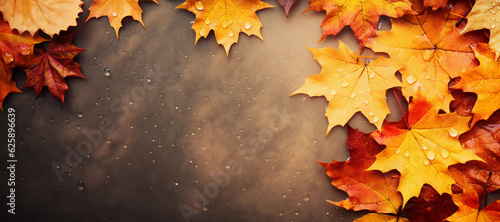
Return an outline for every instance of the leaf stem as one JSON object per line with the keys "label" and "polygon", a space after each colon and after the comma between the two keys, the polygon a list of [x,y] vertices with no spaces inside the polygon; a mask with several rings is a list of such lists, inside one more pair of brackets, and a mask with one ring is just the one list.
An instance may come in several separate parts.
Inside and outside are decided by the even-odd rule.
{"label": "leaf stem", "polygon": [[403,118],[404,119],[408,129],[411,129],[409,125],[405,115],[403,111],[402,106],[400,102],[399,98],[394,88],[392,88],[392,90],[395,96],[397,101],[402,114]]}
{"label": "leaf stem", "polygon": [[454,25],[457,27],[459,27],[460,24],[465,18],[469,13],[471,11],[472,7],[469,7],[469,8],[463,17],[461,16],[460,15],[461,19]]}

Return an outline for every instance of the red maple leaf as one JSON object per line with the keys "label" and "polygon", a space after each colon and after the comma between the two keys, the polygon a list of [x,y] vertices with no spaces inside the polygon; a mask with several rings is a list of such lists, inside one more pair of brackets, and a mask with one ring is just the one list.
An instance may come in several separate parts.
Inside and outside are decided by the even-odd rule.
{"label": "red maple leaf", "polygon": [[64,96],[68,87],[65,81],[65,77],[77,77],[85,79],[80,70],[81,66],[73,60],[75,56],[85,50],[75,46],[72,44],[74,32],[65,36],[56,36],[50,43],[47,50],[39,49],[35,49],[35,54],[39,61],[38,65],[35,66],[26,70],[25,69],[27,77],[24,84],[23,88],[34,87],[38,98],[43,87],[47,86],[52,96],[59,98],[64,104]]}

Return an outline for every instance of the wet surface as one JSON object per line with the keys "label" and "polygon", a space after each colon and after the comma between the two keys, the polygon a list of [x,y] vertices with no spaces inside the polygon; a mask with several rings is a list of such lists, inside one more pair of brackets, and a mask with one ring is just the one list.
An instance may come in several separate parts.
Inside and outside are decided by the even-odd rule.
{"label": "wet surface", "polygon": [[[322,33],[320,25],[325,13],[310,12],[300,15],[307,7],[306,1],[299,1],[292,9],[288,19],[276,1],[267,2],[278,7],[257,12],[263,26],[261,31],[264,41],[241,34],[238,44],[233,45],[228,59],[222,46],[216,44],[213,34],[194,45],[195,35],[190,23],[196,17],[188,11],[173,9],[183,1],[161,1],[159,6],[152,3],[142,3],[145,29],[137,22],[126,18],[118,41],[106,18],[93,19],[83,25],[91,1],[86,0],[74,44],[87,50],[76,57],[87,80],[69,79],[65,105],[51,96],[46,89],[37,100],[32,88],[23,94],[9,95],[3,107],[16,109],[17,162],[16,181],[16,219],[31,221],[317,221],[351,221],[363,214],[337,208],[324,200],[340,201],[348,196],[332,187],[323,169],[316,161],[347,160],[346,129],[337,126],[325,137],[327,122],[324,112],[328,102],[323,98],[310,98],[306,95],[288,96],[304,83],[306,77],[320,72],[320,67],[306,47],[319,48],[329,46],[337,49],[339,38],[357,53],[358,47],[350,30],[345,30],[337,37],[329,37],[318,43]],[[348,124],[368,132],[375,129],[358,113]],[[5,111],[0,119],[1,138],[6,142],[7,120]],[[1,201],[6,202],[7,183],[1,182]],[[14,76],[20,88],[25,77],[23,73]],[[5,170],[6,162],[2,159],[0,166]],[[391,108],[395,111],[396,102],[390,102]],[[6,175],[2,173],[2,180],[7,181]]]}

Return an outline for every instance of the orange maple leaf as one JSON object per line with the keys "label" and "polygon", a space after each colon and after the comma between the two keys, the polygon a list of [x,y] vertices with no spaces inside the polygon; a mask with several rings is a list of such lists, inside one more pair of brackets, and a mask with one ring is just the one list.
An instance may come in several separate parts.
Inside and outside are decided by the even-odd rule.
{"label": "orange maple leaf", "polygon": [[41,42],[42,42],[47,40],[39,36],[38,32],[32,37],[28,32],[21,35],[15,30],[11,30],[10,26],[0,16],[0,52],[1,56],[0,65],[0,109],[2,109],[2,104],[5,97],[11,93],[22,93],[17,87],[16,84],[12,79],[13,67],[26,68],[34,64],[35,61],[33,51],[34,45]]}
{"label": "orange maple leaf", "polygon": [[20,33],[24,33],[26,31],[33,35],[40,29],[51,37],[55,34],[58,34],[61,30],[65,30],[70,26],[76,26],[77,24],[76,20],[80,12],[83,12],[82,8],[83,2],[79,0],[4,0],[0,0],[0,10],[2,13],[3,17],[10,25],[12,29],[17,29]]}
{"label": "orange maple leaf", "polygon": [[260,32],[262,25],[255,12],[262,9],[268,8],[273,6],[259,0],[187,0],[183,3],[175,8],[178,9],[185,9],[196,15],[196,18],[192,26],[192,28],[196,34],[195,44],[202,37],[206,38],[211,30],[214,30],[217,43],[224,46],[227,57],[232,44],[239,42],[238,41],[240,31],[249,35],[254,35],[262,39]]}
{"label": "orange maple leaf", "polygon": [[52,96],[60,99],[64,104],[64,97],[65,93],[68,88],[64,78],[69,77],[77,77],[85,79],[80,70],[80,65],[73,61],[74,57],[84,50],[75,46],[72,44],[74,33],[72,33],[66,36],[56,36],[50,43],[47,50],[40,49],[36,49],[35,53],[39,60],[39,64],[26,70],[26,79],[23,88],[34,87],[37,97],[39,96],[43,87],[47,86]]}
{"label": "orange maple leaf", "polygon": [[472,125],[476,123],[479,120],[489,118],[494,112],[500,108],[500,73],[497,72],[500,68],[500,62],[495,59],[496,55],[495,51],[487,44],[478,44],[477,46],[473,47],[476,57],[479,61],[480,65],[474,69],[468,71],[462,74],[459,82],[451,88],[461,89],[465,92],[472,92],[477,94],[477,98],[476,105],[472,108],[473,118]]}
{"label": "orange maple leaf", "polygon": [[424,0],[424,7],[431,7],[433,11],[434,10],[437,10],[439,8],[443,8],[443,9],[447,6],[448,2],[448,0]]}
{"label": "orange maple leaf", "polygon": [[435,98],[431,103],[437,104],[439,109],[449,112],[449,103],[453,98],[448,89],[450,78],[458,77],[463,71],[474,68],[478,65],[470,45],[487,42],[487,37],[481,32],[468,33],[464,35],[459,35],[460,29],[455,26],[460,17],[456,16],[465,14],[469,6],[466,2],[459,1],[454,3],[453,7],[448,7],[434,11],[429,8],[418,16],[408,15],[400,19],[392,19],[392,30],[380,32],[366,46],[377,52],[387,52],[392,59],[398,60],[405,66],[400,71],[403,79],[402,92],[406,97],[415,96],[419,89],[429,98]]}
{"label": "orange maple leaf", "polygon": [[439,194],[446,193],[451,193],[451,185],[455,182],[448,170],[448,166],[459,163],[464,163],[471,160],[482,160],[472,152],[463,148],[457,137],[468,129],[468,122],[470,118],[458,116],[456,113],[446,114],[438,114],[438,110],[435,105],[426,100],[419,92],[409,105],[407,113],[405,113],[405,118],[397,122],[391,122],[385,121],[381,131],[376,131],[371,134],[376,141],[387,146],[382,152],[378,154],[374,163],[368,170],[378,170],[386,172],[396,169],[401,173],[401,179],[398,189],[401,193],[404,200],[404,205],[412,197],[418,196],[421,188],[424,184],[430,184]]}
{"label": "orange maple leaf", "polygon": [[[98,18],[103,16],[107,16],[111,26],[115,29],[116,37],[118,38],[119,30],[122,26],[122,21],[124,17],[131,16],[134,20],[139,21],[145,28],[145,25],[142,20],[142,10],[139,4],[139,0],[94,0],[92,4],[89,9],[90,12],[86,22],[92,18]],[[155,0],[148,0],[154,2],[157,4],[159,3]]]}
{"label": "orange maple leaf", "polygon": [[472,221],[477,222],[483,222],[500,221],[500,200],[496,201],[481,209],[481,202],[482,196],[480,197],[474,188],[467,185],[463,188],[463,192],[459,194],[453,194],[452,197],[455,203],[459,208],[457,212],[446,219],[447,221],[454,222],[468,222]]}
{"label": "orange maple leaf", "polygon": [[368,214],[363,216],[363,217],[355,219],[354,222],[410,222],[410,220],[406,218],[396,217],[398,216],[392,215],[388,215],[372,213],[370,213]]}
{"label": "orange maple leaf", "polygon": [[350,50],[347,46],[340,42],[338,50],[329,48],[317,49],[308,48],[322,67],[321,73],[317,75],[313,75],[307,78],[305,84],[291,95],[302,93],[311,96],[324,96],[329,102],[328,108],[325,114],[328,118],[329,123],[327,133],[336,125],[340,125],[344,126],[347,122],[356,112],[360,111],[367,117],[370,122],[374,124],[380,129],[384,118],[390,112],[385,100],[386,90],[390,88],[399,86],[400,83],[395,74],[399,67],[395,67],[392,61],[383,57],[379,57],[374,61],[366,65],[359,55]]}
{"label": "orange maple leaf", "polygon": [[400,17],[406,14],[413,14],[415,13],[411,8],[412,3],[407,0],[310,0],[309,6],[304,13],[311,10],[322,11],[326,11],[326,16],[321,25],[323,30],[323,34],[320,41],[329,35],[336,35],[347,25],[349,25],[362,48],[364,47],[368,39],[376,34],[378,20],[381,15],[385,15],[391,17]]}
{"label": "orange maple leaf", "polygon": [[489,43],[492,48],[497,52],[495,59],[497,59],[499,55],[500,49],[500,34],[498,30],[500,29],[500,25],[499,21],[500,17],[500,2],[496,1],[486,0],[476,0],[475,3],[467,17],[468,19],[467,24],[460,34],[476,30],[489,29],[490,31],[490,36]]}
{"label": "orange maple leaf", "polygon": [[365,171],[375,160],[375,155],[383,149],[383,146],[379,145],[369,134],[365,134],[356,129],[353,129],[347,125],[348,135],[347,145],[350,153],[350,159],[346,161],[334,161],[331,163],[326,163],[318,162],[326,169],[326,173],[332,180],[332,185],[344,191],[349,195],[349,199],[338,202],[328,201],[331,203],[349,210],[367,210],[374,211],[378,213],[390,213],[397,214],[402,202],[401,194],[396,190],[399,182],[399,176],[396,171],[383,174],[379,171]]}

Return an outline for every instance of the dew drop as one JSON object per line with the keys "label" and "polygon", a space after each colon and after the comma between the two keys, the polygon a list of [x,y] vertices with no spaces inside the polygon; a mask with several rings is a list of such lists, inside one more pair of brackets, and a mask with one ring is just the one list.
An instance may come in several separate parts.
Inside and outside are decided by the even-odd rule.
{"label": "dew drop", "polygon": [[427,154],[427,158],[430,160],[434,160],[435,156],[435,152],[431,150],[431,152],[430,150]]}
{"label": "dew drop", "polygon": [[343,81],[341,85],[341,86],[345,88],[346,87],[349,85],[349,82],[345,81]]}
{"label": "dew drop", "polygon": [[424,76],[426,80],[430,80],[431,76],[430,75],[426,75]]}
{"label": "dew drop", "polygon": [[427,144],[423,144],[422,147],[423,150],[427,150],[428,149],[428,145]]}
{"label": "dew drop", "polygon": [[104,75],[108,77],[111,75],[111,72],[109,68],[105,68],[104,71]]}
{"label": "dew drop", "polygon": [[443,151],[442,149],[440,153],[441,155],[445,160],[449,155],[451,153],[447,150],[443,149]]}
{"label": "dew drop", "polygon": [[370,111],[369,114],[369,116],[374,116],[374,112],[372,111]]}
{"label": "dew drop", "polygon": [[454,128],[450,128],[449,131],[450,136],[452,137],[456,137],[458,134],[458,133]]}
{"label": "dew drop", "polygon": [[20,53],[25,56],[30,54],[31,52],[31,50],[29,46],[24,44],[22,44],[19,46],[21,50]]}
{"label": "dew drop", "polygon": [[379,117],[375,116],[373,119],[373,122],[376,123],[379,121]]}
{"label": "dew drop", "polygon": [[207,18],[205,21],[205,24],[208,25],[212,22]]}
{"label": "dew drop", "polygon": [[78,190],[84,190],[85,186],[83,181],[79,181],[77,185]]}
{"label": "dew drop", "polygon": [[430,164],[430,163],[428,159],[425,159],[424,162],[425,167],[426,166]]}
{"label": "dew drop", "polygon": [[83,112],[79,110],[77,112],[77,117],[82,118],[83,116]]}
{"label": "dew drop", "polygon": [[491,24],[491,29],[494,29],[495,28],[495,24]]}
{"label": "dew drop", "polygon": [[369,76],[370,78],[374,78],[375,76],[375,72],[370,72]]}
{"label": "dew drop", "polygon": [[248,30],[249,29],[253,26],[252,25],[249,21],[246,21],[244,27],[246,27],[244,28]]}
{"label": "dew drop", "polygon": [[113,16],[115,16],[113,17],[117,16],[117,12],[113,12],[112,15]]}
{"label": "dew drop", "polygon": [[368,105],[369,104],[368,100],[364,100],[363,102]]}
{"label": "dew drop", "polygon": [[195,1],[195,8],[198,10],[202,11],[204,8],[204,6],[202,2],[201,1],[197,1],[196,3]]}
{"label": "dew drop", "polygon": [[356,97],[356,93],[353,93],[349,96],[353,99]]}
{"label": "dew drop", "polygon": [[416,82],[416,78],[412,75],[408,75],[410,76],[407,76],[406,81],[410,84],[412,84]]}
{"label": "dew drop", "polygon": [[336,89],[332,89],[330,92],[330,95],[336,95],[337,94],[337,90]]}
{"label": "dew drop", "polygon": [[401,151],[399,148],[396,150],[396,154],[399,154]]}
{"label": "dew drop", "polygon": [[6,52],[4,52],[4,60],[6,63],[8,65],[13,62],[14,58],[13,54]]}
{"label": "dew drop", "polygon": [[340,68],[339,67],[338,71],[341,72],[344,70]]}
{"label": "dew drop", "polygon": [[177,180],[175,180],[174,183],[175,186],[178,186],[179,185],[179,181]]}
{"label": "dew drop", "polygon": [[233,37],[234,35],[235,34],[231,31],[229,31],[228,35],[230,36],[228,37]]}
{"label": "dew drop", "polygon": [[228,28],[227,27],[232,24],[233,21],[230,19],[225,19],[221,22],[221,26],[224,28]]}
{"label": "dew drop", "polygon": [[410,155],[409,151],[407,151],[409,150],[405,151],[405,157],[409,157]]}

